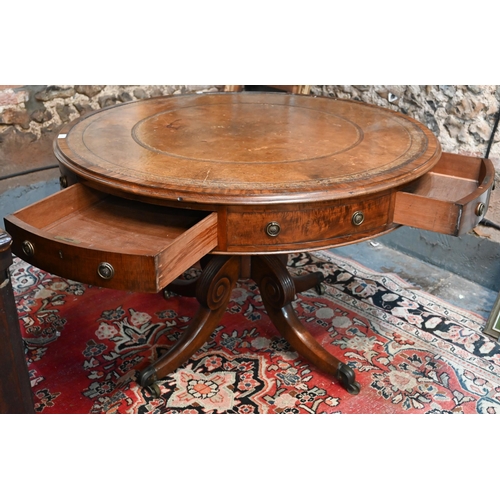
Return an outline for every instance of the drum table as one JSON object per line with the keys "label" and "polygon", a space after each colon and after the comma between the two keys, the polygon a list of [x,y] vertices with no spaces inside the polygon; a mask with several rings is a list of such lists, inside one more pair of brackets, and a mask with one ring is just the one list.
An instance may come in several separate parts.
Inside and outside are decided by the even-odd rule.
{"label": "drum table", "polygon": [[[244,92],[234,93],[181,95],[143,100],[106,108],[80,118],[63,129],[54,143],[62,174],[62,191],[6,218],[6,227],[13,240],[12,251],[33,265],[69,279],[105,287],[155,293],[168,290],[197,298],[200,307],[184,335],[171,349],[138,375],[139,384],[157,391],[156,382],[175,370],[205,343],[224,313],[237,279],[250,278],[256,282],[271,320],[293,349],[339,381],[353,395],[361,390],[353,370],[322,347],[300,322],[291,305],[296,293],[320,284],[321,273],[299,278],[290,275],[286,267],[286,254],[334,247],[372,238],[404,225],[455,235],[468,231],[481,220],[487,207],[495,170],[489,160],[443,153],[434,135],[423,125],[405,115],[359,102],[301,95]],[[183,280],[178,277],[200,261],[202,270],[197,280]]]}

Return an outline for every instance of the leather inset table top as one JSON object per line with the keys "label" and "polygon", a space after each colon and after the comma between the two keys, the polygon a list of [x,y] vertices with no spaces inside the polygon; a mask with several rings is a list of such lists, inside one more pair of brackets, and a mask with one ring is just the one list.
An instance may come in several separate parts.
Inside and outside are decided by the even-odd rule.
{"label": "leather inset table top", "polygon": [[405,115],[359,102],[309,96],[271,93],[226,93],[172,96],[133,102],[98,111],[74,122],[61,132],[55,146],[56,155],[62,164],[91,183],[148,197],[197,202],[243,204],[330,200],[378,191],[409,182],[430,170],[440,158],[441,150],[436,138],[426,127]]}

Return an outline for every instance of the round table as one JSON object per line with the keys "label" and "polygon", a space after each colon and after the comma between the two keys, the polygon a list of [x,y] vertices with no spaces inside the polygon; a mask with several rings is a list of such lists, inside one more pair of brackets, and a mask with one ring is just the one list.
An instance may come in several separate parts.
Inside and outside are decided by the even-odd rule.
{"label": "round table", "polygon": [[[112,195],[149,204],[217,214],[217,244],[201,262],[203,270],[199,278],[191,281],[174,280],[166,289],[198,298],[200,307],[187,332],[170,350],[140,374],[138,379],[143,386],[155,388],[155,382],[176,369],[204,344],[225,311],[232,289],[239,278],[253,278],[258,285],[269,316],[294,349],[322,370],[334,376],[351,394],[360,391],[353,370],[321,347],[300,322],[291,306],[296,293],[320,284],[322,275],[294,278],[286,270],[286,253],[334,247],[373,237],[398,227],[392,220],[395,190],[416,180],[434,167],[441,155],[439,143],[427,128],[407,116],[360,102],[288,94],[238,93],[184,95],[137,101],[104,109],[83,117],[62,130],[54,146],[67,185],[77,182]],[[179,276],[186,269],[178,268]]]}
{"label": "round table", "polygon": [[168,200],[182,203],[254,206],[339,200],[376,193],[408,182],[421,176],[437,162],[441,153],[439,144],[434,136],[426,127],[405,115],[363,103],[308,96],[282,94],[241,93],[185,95],[142,100],[101,110],[78,120],[66,128],[56,141],[55,152],[60,162],[82,178],[98,187],[125,195],[139,196],[151,202]]}
{"label": "round table", "polygon": [[[360,390],[353,370],[322,347],[300,322],[292,306],[296,294],[313,287],[321,290],[322,273],[293,277],[286,268],[287,254],[335,247],[372,238],[403,225],[457,236],[470,230],[485,216],[494,179],[494,167],[490,160],[441,152],[440,144],[426,127],[405,115],[360,102],[291,94],[246,92],[238,93],[178,95],[137,101],[98,110],[63,127],[53,147],[61,168],[61,191],[6,217],[4,225],[12,237],[12,251],[28,262],[51,273],[88,284],[140,292],[173,292],[197,298],[199,307],[187,330],[171,349],[137,375],[140,384],[158,393],[157,381],[178,368],[208,340],[225,311],[237,279],[253,279],[258,286],[269,317],[294,350],[340,382],[353,395]],[[200,263],[201,271],[197,279],[180,279],[186,270]]]}

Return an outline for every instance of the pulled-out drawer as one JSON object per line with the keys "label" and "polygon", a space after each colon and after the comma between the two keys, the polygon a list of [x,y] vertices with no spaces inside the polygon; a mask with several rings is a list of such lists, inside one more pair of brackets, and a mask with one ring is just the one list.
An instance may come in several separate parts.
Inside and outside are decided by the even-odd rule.
{"label": "pulled-out drawer", "polygon": [[494,179],[494,167],[490,160],[447,153],[443,153],[439,161],[432,170],[396,193],[393,221],[395,223],[446,234],[457,236],[467,232],[477,225],[484,216],[488,207],[489,198]]}
{"label": "pulled-out drawer", "polygon": [[21,210],[5,218],[6,228],[13,238],[13,252],[27,262],[60,276],[92,285],[143,292],[158,292],[217,246],[217,213],[187,210],[151,205],[119,198],[77,184]]}

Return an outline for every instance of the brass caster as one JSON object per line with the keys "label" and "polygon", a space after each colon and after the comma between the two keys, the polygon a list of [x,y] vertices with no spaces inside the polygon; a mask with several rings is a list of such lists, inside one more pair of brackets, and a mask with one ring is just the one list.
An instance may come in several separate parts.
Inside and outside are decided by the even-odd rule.
{"label": "brass caster", "polygon": [[138,374],[137,379],[138,383],[144,388],[147,388],[155,384],[157,380],[156,374],[156,370],[150,366],[148,367]]}
{"label": "brass caster", "polygon": [[342,387],[347,390],[347,392],[353,395],[359,394],[361,387],[359,383],[355,379],[355,372],[348,366],[342,363],[340,363],[338,368],[336,377]]}
{"label": "brass caster", "polygon": [[158,398],[161,396],[161,391],[158,384],[156,382],[146,387],[146,389],[153,397]]}
{"label": "brass caster", "polygon": [[138,380],[139,384],[149,392],[153,397],[158,398],[161,396],[161,391],[157,382],[156,369],[149,367],[144,370],[138,375]]}

